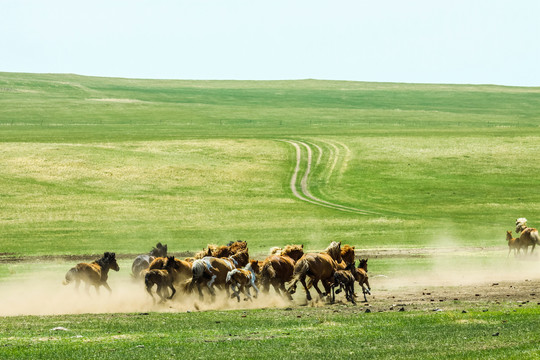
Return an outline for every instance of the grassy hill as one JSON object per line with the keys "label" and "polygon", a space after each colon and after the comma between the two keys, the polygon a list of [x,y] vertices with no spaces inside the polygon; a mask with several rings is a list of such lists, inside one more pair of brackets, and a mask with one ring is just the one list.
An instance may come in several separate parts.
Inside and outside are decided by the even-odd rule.
{"label": "grassy hill", "polygon": [[[428,85],[306,80],[290,81],[191,81],[100,78],[69,75],[0,73],[0,246],[0,252],[23,254],[92,254],[110,250],[122,253],[147,252],[158,240],[169,244],[170,251],[195,251],[210,243],[223,243],[238,239],[247,240],[252,250],[263,253],[271,246],[303,242],[308,249],[323,249],[332,239],[354,244],[359,248],[449,246],[504,246],[504,231],[512,229],[515,217],[527,216],[532,226],[540,226],[538,191],[540,167],[536,159],[540,149],[540,88],[458,85]],[[312,193],[333,203],[374,211],[377,215],[352,214],[303,202],[293,197],[289,184],[296,159],[295,149],[283,139],[305,140],[320,147],[322,154],[308,184]]]}

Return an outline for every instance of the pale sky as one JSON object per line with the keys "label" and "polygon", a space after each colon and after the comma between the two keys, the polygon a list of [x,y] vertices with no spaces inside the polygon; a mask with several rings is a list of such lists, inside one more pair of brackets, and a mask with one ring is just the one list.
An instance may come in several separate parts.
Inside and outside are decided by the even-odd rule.
{"label": "pale sky", "polygon": [[252,80],[303,79],[307,78],[362,81],[423,83],[456,83],[540,86],[540,0],[333,0],[327,1],[305,0],[144,0],[0,0],[0,72],[73,73],[85,75],[138,78],[174,79],[229,79]]}

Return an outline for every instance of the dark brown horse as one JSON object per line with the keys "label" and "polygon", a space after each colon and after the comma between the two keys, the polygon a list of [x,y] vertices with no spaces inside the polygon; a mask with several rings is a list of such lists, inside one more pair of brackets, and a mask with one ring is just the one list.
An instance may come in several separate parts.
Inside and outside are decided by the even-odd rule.
{"label": "dark brown horse", "polygon": [[95,286],[96,291],[99,295],[99,286],[103,286],[111,293],[112,291],[107,282],[109,270],[120,271],[115,257],[115,253],[105,252],[103,257],[91,263],[80,263],[78,264],[67,272],[63,284],[66,285],[75,280],[75,288],[78,290],[81,281],[85,282],[85,289],[88,294],[90,286]]}
{"label": "dark brown horse", "polygon": [[[173,285],[175,281],[176,271],[178,268],[178,264],[175,260],[174,256],[166,257],[165,263],[163,269],[152,269],[145,273],[145,282],[146,290],[150,295],[155,303],[155,299],[152,293],[151,289],[154,284],[157,285],[157,289],[156,293],[160,296],[161,300],[160,302],[163,302],[167,299],[172,299],[176,292],[176,290]],[[167,296],[167,288],[171,289],[172,293],[168,298]]]}
{"label": "dark brown horse", "polygon": [[[356,269],[354,263],[348,265],[346,269],[340,270],[335,271],[333,278],[333,283],[331,286],[332,291],[331,300],[332,303],[335,302],[335,295],[343,290],[345,291],[345,296],[347,300],[354,304],[356,304],[354,297],[354,284],[356,280],[355,275]],[[336,290],[337,286],[340,288]]]}
{"label": "dark brown horse", "polygon": [[[330,287],[334,273],[337,269],[339,263],[342,261],[341,256],[341,242],[337,242],[333,241],[324,252],[318,253],[309,253],[304,255],[295,265],[293,278],[288,289],[289,293],[293,294],[296,290],[297,282],[300,281],[305,290],[307,299],[309,302],[312,298],[306,283],[306,277],[310,277],[313,281],[313,286],[316,290],[321,298],[330,293]],[[322,293],[318,287],[318,282],[321,280],[325,289],[325,294]]]}
{"label": "dark brown horse", "polygon": [[261,266],[261,277],[262,290],[264,293],[268,293],[271,284],[275,290],[278,295],[286,294],[292,301],[292,297],[290,293],[286,291],[285,284],[292,280],[295,264],[304,254],[303,249],[303,245],[287,245],[284,249],[280,249],[279,254],[271,255],[264,260]]}

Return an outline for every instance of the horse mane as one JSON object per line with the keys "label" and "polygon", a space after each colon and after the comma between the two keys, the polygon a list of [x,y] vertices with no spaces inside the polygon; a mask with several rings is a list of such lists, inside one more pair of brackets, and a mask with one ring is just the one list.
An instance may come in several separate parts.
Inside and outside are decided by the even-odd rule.
{"label": "horse mane", "polygon": [[207,256],[212,256],[212,249],[216,249],[218,247],[215,245],[208,245],[208,247],[197,253],[192,257],[195,259],[201,259]]}
{"label": "horse mane", "polygon": [[94,261],[94,263],[98,264],[100,267],[104,269],[108,267],[111,262],[111,261],[115,259],[115,253],[105,252],[103,256],[103,257],[100,258]]}
{"label": "horse mane", "polygon": [[295,261],[299,259],[294,259],[294,257],[290,255],[293,254],[291,253],[297,252],[301,253],[303,256],[303,245],[286,245],[282,250],[280,254],[278,254],[276,255],[287,256],[293,258]]}
{"label": "horse mane", "polygon": [[334,260],[341,260],[341,242],[339,242],[333,241],[325,250],[324,252],[331,256]]}
{"label": "horse mane", "polygon": [[247,242],[245,241],[238,240],[229,245],[229,251],[231,255],[233,255],[244,250],[245,249],[247,249]]}
{"label": "horse mane", "polygon": [[283,251],[284,250],[280,247],[276,246],[270,249],[270,254],[268,255],[281,255]]}

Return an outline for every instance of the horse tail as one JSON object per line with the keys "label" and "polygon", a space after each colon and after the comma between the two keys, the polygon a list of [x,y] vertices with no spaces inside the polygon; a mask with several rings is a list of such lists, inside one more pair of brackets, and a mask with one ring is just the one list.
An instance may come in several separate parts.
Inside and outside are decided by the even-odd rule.
{"label": "horse tail", "polygon": [[272,279],[276,277],[276,273],[274,268],[273,267],[271,262],[269,261],[265,263],[265,264],[261,270],[260,274],[263,279]]}
{"label": "horse tail", "polygon": [[72,281],[76,280],[76,279],[78,272],[77,268],[75,267],[73,267],[67,272],[65,276],[65,280],[63,281],[63,285],[67,285]]}
{"label": "horse tail", "polygon": [[298,281],[299,281],[301,277],[305,277],[307,273],[309,270],[309,263],[306,258],[302,258],[295,264],[294,271],[292,279],[288,284],[288,286],[287,291],[292,294],[296,291],[296,285]]}

